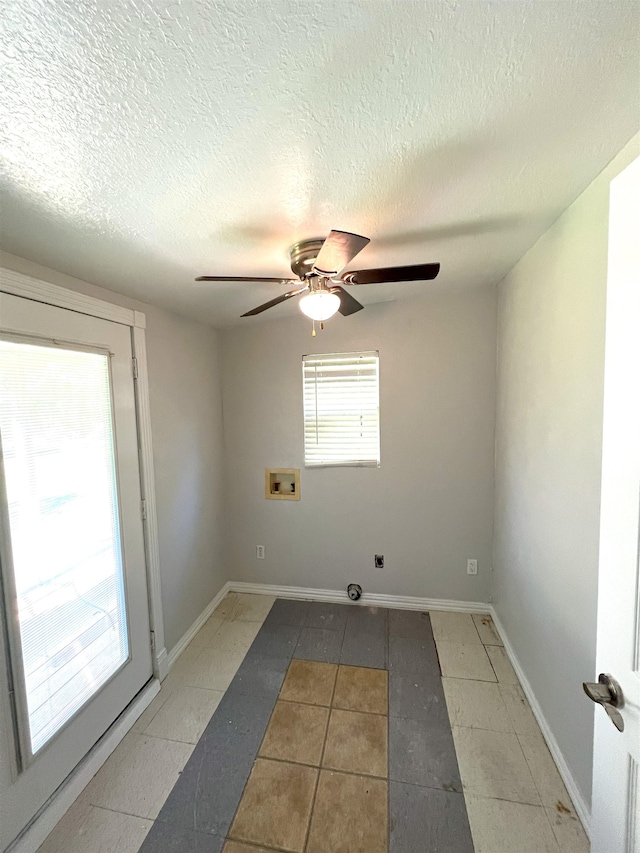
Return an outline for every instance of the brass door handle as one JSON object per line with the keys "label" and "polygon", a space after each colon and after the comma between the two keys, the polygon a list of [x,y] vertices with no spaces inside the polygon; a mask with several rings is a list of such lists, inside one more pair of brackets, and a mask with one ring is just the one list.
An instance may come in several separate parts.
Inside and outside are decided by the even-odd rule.
{"label": "brass door handle", "polygon": [[616,727],[620,732],[624,732],[624,720],[618,709],[624,706],[623,692],[618,682],[609,674],[601,673],[598,678],[598,683],[583,683],[583,689],[592,701],[602,706]]}

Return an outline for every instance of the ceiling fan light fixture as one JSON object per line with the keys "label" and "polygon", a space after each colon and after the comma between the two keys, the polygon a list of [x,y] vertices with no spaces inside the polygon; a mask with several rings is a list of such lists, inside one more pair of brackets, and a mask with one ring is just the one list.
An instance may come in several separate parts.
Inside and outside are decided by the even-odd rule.
{"label": "ceiling fan light fixture", "polygon": [[305,315],[314,320],[321,322],[333,316],[338,310],[341,304],[340,297],[336,294],[322,290],[318,290],[302,297],[299,302],[300,309]]}
{"label": "ceiling fan light fixture", "polygon": [[361,310],[364,306],[350,295],[341,285],[359,285],[384,284],[398,282],[426,281],[436,278],[440,269],[440,263],[433,263],[342,272],[351,262],[370,242],[368,238],[349,232],[332,230],[327,237],[300,241],[291,247],[289,251],[292,271],[298,280],[286,278],[227,276],[198,276],[195,281],[230,282],[258,282],[295,285],[295,289],[290,290],[244,313],[242,317],[255,316],[291,298],[307,293],[299,302],[302,313],[320,323],[334,315],[338,311],[345,317]]}

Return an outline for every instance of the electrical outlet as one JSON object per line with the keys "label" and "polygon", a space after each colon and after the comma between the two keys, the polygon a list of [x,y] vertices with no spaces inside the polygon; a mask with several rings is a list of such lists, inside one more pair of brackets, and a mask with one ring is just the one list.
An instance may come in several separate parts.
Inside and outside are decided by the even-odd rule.
{"label": "electrical outlet", "polygon": [[374,559],[374,563],[376,568],[384,568],[384,556],[382,555],[375,555]]}
{"label": "electrical outlet", "polygon": [[477,559],[467,559],[467,575],[477,575],[478,571],[478,563]]}
{"label": "electrical outlet", "polygon": [[259,559],[265,559],[265,546],[263,545],[257,545],[256,548],[256,557]]}

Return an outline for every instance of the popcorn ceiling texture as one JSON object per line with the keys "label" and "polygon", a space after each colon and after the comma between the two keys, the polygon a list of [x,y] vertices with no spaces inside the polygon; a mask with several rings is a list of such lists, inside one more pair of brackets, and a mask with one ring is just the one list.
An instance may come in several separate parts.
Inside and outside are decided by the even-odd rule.
{"label": "popcorn ceiling texture", "polygon": [[[357,297],[367,302],[412,296],[424,288],[455,288],[495,283],[635,133],[640,115],[640,8],[636,2],[585,0],[490,2],[359,0],[222,2],[147,0],[6,0],[2,6],[1,131],[2,233],[4,249],[84,279],[219,326],[238,321],[239,313],[278,293],[280,286],[194,284],[195,274],[288,274],[287,248],[294,240],[324,235],[333,226],[373,237],[355,266],[442,261],[442,277],[435,283],[361,288]],[[274,318],[297,310],[288,304],[269,313]]]}

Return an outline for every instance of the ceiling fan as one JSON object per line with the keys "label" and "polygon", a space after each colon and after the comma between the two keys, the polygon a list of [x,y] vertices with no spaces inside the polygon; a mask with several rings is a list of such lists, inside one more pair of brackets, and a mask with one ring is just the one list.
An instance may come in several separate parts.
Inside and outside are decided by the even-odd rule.
{"label": "ceiling fan", "polygon": [[241,317],[254,316],[295,296],[302,296],[299,305],[302,312],[315,321],[323,322],[338,311],[345,317],[360,310],[364,307],[341,286],[428,280],[434,279],[438,274],[441,265],[437,263],[342,272],[351,261],[370,242],[369,238],[343,231],[332,230],[326,239],[312,239],[299,242],[290,248],[291,269],[298,279],[280,278],[215,276],[198,276],[195,281],[217,281],[262,282],[297,285],[293,289],[245,313]]}

